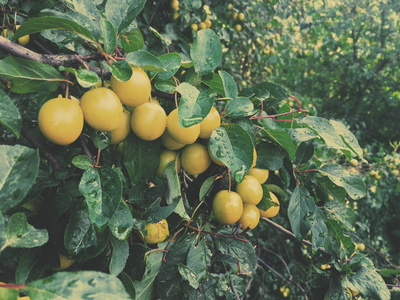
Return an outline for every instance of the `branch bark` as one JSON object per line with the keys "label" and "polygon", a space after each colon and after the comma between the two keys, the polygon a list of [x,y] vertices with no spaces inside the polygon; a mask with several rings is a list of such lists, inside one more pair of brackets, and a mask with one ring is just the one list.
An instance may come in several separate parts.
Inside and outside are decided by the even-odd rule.
{"label": "branch bark", "polygon": [[[78,67],[82,61],[86,61],[97,60],[101,58],[100,54],[96,53],[91,55],[81,56],[83,55],[70,54],[72,55],[64,54],[41,54],[33,51],[18,44],[12,42],[8,39],[4,37],[0,36],[0,50],[13,56],[44,63],[54,67],[64,66],[67,67]],[[99,76],[101,73],[100,68],[89,64],[87,64],[89,70],[96,72]],[[112,73],[105,71],[104,74],[105,77],[110,77]]]}

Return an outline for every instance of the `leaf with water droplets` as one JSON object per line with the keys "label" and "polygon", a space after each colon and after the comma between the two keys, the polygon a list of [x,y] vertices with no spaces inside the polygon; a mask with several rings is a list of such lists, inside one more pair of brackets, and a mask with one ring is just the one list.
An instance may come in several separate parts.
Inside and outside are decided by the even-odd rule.
{"label": "leaf with water droplets", "polygon": [[223,163],[230,169],[231,175],[237,182],[241,182],[249,170],[253,161],[253,154],[254,148],[252,140],[249,134],[237,124],[231,124],[224,127],[219,127],[214,130],[210,138],[210,150],[214,158],[215,158]]}
{"label": "leaf with water droplets", "polygon": [[196,40],[194,41],[190,51],[190,55],[193,61],[194,66],[196,73],[200,76],[205,75],[215,70],[218,66],[222,57],[222,48],[220,43],[219,38],[215,32],[210,29],[206,29],[198,31]]}
{"label": "leaf with water droplets", "polygon": [[330,122],[335,129],[337,133],[341,136],[343,141],[350,150],[355,154],[361,158],[363,157],[363,153],[361,147],[360,147],[357,139],[352,132],[350,132],[346,126],[340,122],[334,120],[330,120]]}
{"label": "leaf with water droplets", "polygon": [[31,299],[41,299],[45,300],[56,299],[113,299],[126,300],[130,299],[123,285],[118,278],[112,275],[101,272],[93,271],[79,271],[77,272],[58,272],[48,277],[28,283],[24,290]]}
{"label": "leaf with water droplets", "polygon": [[313,199],[305,188],[301,186],[297,186],[293,192],[289,202],[288,213],[289,219],[293,233],[295,234],[297,238],[302,238],[309,232],[312,227],[315,220],[315,214],[316,206]]}
{"label": "leaf with water droplets", "polygon": [[333,164],[329,165],[326,165],[318,169],[322,174],[326,174],[332,182],[338,186],[343,187],[351,198],[355,200],[362,198],[366,195],[366,190],[365,183],[359,175],[349,173],[340,166],[338,165]]}
{"label": "leaf with water droplets", "polygon": [[181,94],[182,97],[178,108],[179,124],[182,127],[188,127],[199,123],[207,116],[211,109],[215,99],[216,93],[211,89],[201,92],[195,87],[185,82],[179,85],[176,89],[177,92]]}
{"label": "leaf with water droplets", "polygon": [[114,171],[111,167],[104,166],[104,167],[97,169],[90,167],[83,175],[79,185],[79,190],[85,198],[88,207],[90,220],[99,230],[104,229],[114,214],[119,205],[122,194],[122,183],[118,173]]}

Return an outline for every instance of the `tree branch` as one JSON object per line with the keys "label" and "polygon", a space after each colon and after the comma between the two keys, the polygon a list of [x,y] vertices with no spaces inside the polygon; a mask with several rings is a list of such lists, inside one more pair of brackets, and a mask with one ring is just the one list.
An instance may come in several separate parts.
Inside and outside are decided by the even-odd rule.
{"label": "tree branch", "polygon": [[[41,54],[33,51],[18,44],[12,42],[8,39],[4,37],[0,36],[0,50],[13,56],[44,63],[54,67],[64,66],[67,67],[78,67],[83,59],[83,61],[97,60],[101,58],[100,54],[97,53],[90,55],[83,56],[74,54],[69,55],[65,54]],[[88,64],[89,70],[93,71],[100,75],[101,71],[98,67]],[[106,71],[104,75],[107,77],[111,77],[111,73]]]}

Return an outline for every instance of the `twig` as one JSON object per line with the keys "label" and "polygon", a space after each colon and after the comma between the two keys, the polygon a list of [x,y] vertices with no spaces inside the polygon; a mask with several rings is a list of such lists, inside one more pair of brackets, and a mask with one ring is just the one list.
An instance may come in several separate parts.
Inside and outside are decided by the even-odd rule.
{"label": "twig", "polygon": [[38,149],[42,153],[43,157],[49,161],[53,166],[55,171],[59,171],[62,169],[61,168],[57,159],[49,152],[32,136],[31,137],[30,133],[24,128],[21,129],[21,134],[30,142],[32,146]]}
{"label": "twig", "polygon": [[287,264],[281,256],[269,249],[264,247],[261,248],[261,249],[270,253],[274,255],[280,259],[284,265],[289,276],[289,280],[292,280],[292,276]]}
{"label": "twig", "polygon": [[82,134],[81,134],[79,138],[79,141],[82,148],[85,154],[86,155],[92,160],[93,164],[95,163],[95,159],[93,155],[91,154],[89,150]]}

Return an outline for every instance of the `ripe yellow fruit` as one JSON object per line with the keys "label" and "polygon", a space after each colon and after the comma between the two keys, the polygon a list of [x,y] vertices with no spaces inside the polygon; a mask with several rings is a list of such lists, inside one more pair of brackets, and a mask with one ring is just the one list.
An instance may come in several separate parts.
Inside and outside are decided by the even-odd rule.
{"label": "ripe yellow fruit", "polygon": [[202,173],[211,165],[211,160],[206,146],[198,143],[194,143],[185,147],[182,152],[181,157],[181,162],[182,166],[186,173],[193,175],[197,175]]}
{"label": "ripe yellow fruit", "polygon": [[196,23],[192,23],[191,26],[192,30],[195,32],[199,31],[198,30],[198,26],[199,27]]}
{"label": "ripe yellow fruit", "polygon": [[129,111],[125,110],[124,109],[122,119],[118,127],[110,132],[111,134],[111,144],[118,144],[125,140],[129,133],[131,129],[131,114]]}
{"label": "ripe yellow fruit", "polygon": [[260,209],[260,216],[264,217],[269,218],[275,217],[279,212],[280,208],[280,204],[278,198],[271,192],[269,192],[272,201],[278,204],[278,206],[273,206],[264,211]]}
{"label": "ripe yellow fruit", "polygon": [[217,109],[213,106],[212,107],[210,111],[200,124],[200,132],[199,137],[205,139],[209,139],[213,131],[214,130],[221,125],[221,120],[220,115]]}
{"label": "ripe yellow fruit", "polygon": [[260,214],[259,210],[255,205],[249,204],[244,204],[243,207],[243,212],[238,222],[243,226],[241,227],[243,230],[250,226],[251,230],[255,228],[258,224],[260,219]]}
{"label": "ripe yellow fruit", "polygon": [[241,21],[242,21],[246,18],[245,17],[244,13],[239,13],[238,15],[238,19]]}
{"label": "ripe yellow fruit", "polygon": [[170,150],[177,150],[183,148],[186,144],[179,143],[176,141],[169,135],[168,130],[165,130],[162,136],[161,137],[161,142],[165,148],[166,148]]}
{"label": "ripe yellow fruit", "polygon": [[251,204],[255,205],[259,203],[261,201],[263,194],[263,190],[261,185],[255,177],[248,175],[246,175],[242,181],[242,182],[236,184],[236,192],[240,195],[242,199],[245,204]]}
{"label": "ripe yellow fruit", "polygon": [[269,176],[269,170],[258,168],[251,168],[247,174],[248,175],[255,177],[260,183],[261,184],[265,183]]}
{"label": "ripe yellow fruit", "polygon": [[243,202],[239,194],[231,191],[225,190],[221,190],[214,196],[212,206],[212,211],[215,217],[220,223],[225,224],[233,224],[239,220],[243,212]]}
{"label": "ripe yellow fruit", "polygon": [[171,8],[174,10],[178,10],[179,8],[179,1],[177,0],[172,0],[171,4]]}
{"label": "ripe yellow fruit", "polygon": [[117,95],[111,90],[104,87],[93,89],[88,91],[83,95],[81,99],[80,104],[85,120],[88,124],[88,125],[97,130],[102,131],[109,132],[117,128],[121,122],[123,114],[123,107]]}
{"label": "ripe yellow fruit", "polygon": [[198,26],[199,26],[200,29],[206,29],[207,27],[206,23],[204,22],[200,22]]}
{"label": "ripe yellow fruit", "polygon": [[232,10],[233,9],[233,5],[231,3],[229,4],[228,4],[227,8],[228,10]]}
{"label": "ripe yellow fruit", "polygon": [[163,242],[169,234],[168,224],[165,218],[162,220],[156,223],[148,223],[145,225],[145,229],[147,233],[144,237],[146,243],[151,244],[156,244],[160,242]]}
{"label": "ripe yellow fruit", "polygon": [[235,27],[236,31],[240,32],[242,30],[242,26],[239,24],[235,25]]}
{"label": "ripe yellow fruit", "polygon": [[[27,35],[20,37],[17,41],[21,46],[25,46],[26,45],[29,43],[30,37],[29,35]],[[9,29],[4,29],[1,34],[2,36],[7,38],[9,37],[10,31]],[[12,38],[14,36],[14,32],[12,31],[11,30],[11,34]],[[16,25],[16,29],[18,30],[18,28],[22,25]]]}
{"label": "ripe yellow fruit", "polygon": [[164,174],[167,166],[171,161],[176,161],[174,160],[178,159],[176,163],[176,168],[177,172],[179,172],[181,168],[181,166],[180,159],[176,157],[178,153],[174,151],[170,150],[165,150],[161,152],[160,157],[160,164],[156,172],[156,174],[160,179],[164,178]]}
{"label": "ripe yellow fruit", "polygon": [[124,82],[120,81],[113,76],[111,78],[110,82],[112,90],[117,94],[121,102],[127,106],[136,107],[143,104],[147,102],[150,96],[151,92],[151,84],[149,78],[144,70],[138,67],[132,66],[132,76],[128,81]]}
{"label": "ripe yellow fruit", "polygon": [[167,125],[167,129],[169,134],[173,139],[179,143],[184,144],[191,144],[195,142],[199,136],[200,132],[200,124],[196,124],[192,126],[184,128],[179,125],[179,122],[178,109],[173,109],[168,116]]}
{"label": "ripe yellow fruit", "polygon": [[204,20],[205,25],[206,23],[207,28],[211,28],[212,24],[212,21],[211,20],[207,18],[207,19]]}
{"label": "ripe yellow fruit", "polygon": [[235,21],[238,17],[238,13],[237,12],[233,12],[232,16]]}
{"label": "ripe yellow fruit", "polygon": [[167,117],[165,112],[163,108],[159,105],[153,102],[148,102],[135,108],[132,114],[131,121],[131,127],[133,132],[142,140],[151,141],[161,137],[165,130],[167,122]]}
{"label": "ripe yellow fruit", "polygon": [[54,268],[53,269],[53,270],[58,271],[66,269],[70,267],[75,261],[74,259],[70,259],[63,255],[64,254],[58,253],[59,257],[59,266]]}
{"label": "ripe yellow fruit", "polygon": [[365,245],[362,243],[356,245],[356,250],[364,251],[365,249]]}
{"label": "ripe yellow fruit", "polygon": [[350,160],[350,164],[354,166],[357,166],[358,164],[358,160],[354,158]]}
{"label": "ripe yellow fruit", "polygon": [[75,141],[80,135],[82,131],[84,123],[84,116],[81,107],[74,101],[64,98],[55,98],[46,102],[41,108],[38,115],[38,121],[39,127],[44,136],[54,143],[61,145],[68,145]]}
{"label": "ripe yellow fruit", "polygon": [[174,21],[178,19],[180,15],[179,12],[175,11],[173,15],[173,19]]}

